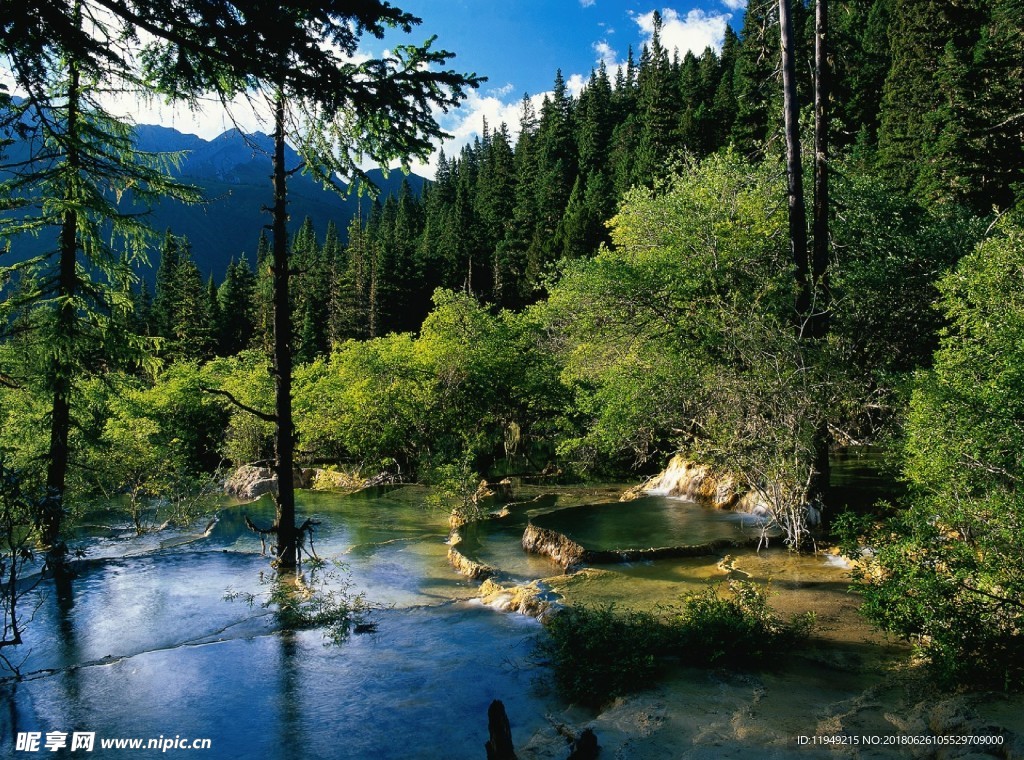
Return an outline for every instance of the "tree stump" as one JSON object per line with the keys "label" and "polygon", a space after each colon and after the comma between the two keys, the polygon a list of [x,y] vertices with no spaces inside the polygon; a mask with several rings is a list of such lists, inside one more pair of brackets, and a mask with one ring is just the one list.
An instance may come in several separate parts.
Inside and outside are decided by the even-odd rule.
{"label": "tree stump", "polygon": [[568,760],[594,760],[598,757],[599,747],[595,734],[592,729],[588,728],[581,732],[572,745],[572,750]]}
{"label": "tree stump", "polygon": [[488,708],[488,719],[489,739],[485,744],[487,760],[516,760],[511,733],[510,724],[501,700],[494,700]]}

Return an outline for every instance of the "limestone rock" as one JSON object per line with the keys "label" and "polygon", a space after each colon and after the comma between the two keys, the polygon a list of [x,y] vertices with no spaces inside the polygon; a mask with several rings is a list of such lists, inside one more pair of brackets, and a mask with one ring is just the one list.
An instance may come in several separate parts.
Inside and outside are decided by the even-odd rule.
{"label": "limestone rock", "polygon": [[224,490],[226,494],[242,499],[250,500],[255,499],[267,493],[276,493],[277,487],[276,475],[268,468],[249,465],[242,465],[225,481]]}
{"label": "limestone rock", "polygon": [[755,492],[743,493],[735,475],[717,472],[707,465],[698,464],[688,460],[681,455],[676,455],[669,462],[665,470],[641,484],[630,489],[623,494],[620,501],[630,501],[645,495],[662,495],[678,497],[722,509],[732,509],[753,514],[766,514],[767,508]]}
{"label": "limestone rock", "polygon": [[[267,493],[277,494],[277,480],[276,475],[271,468],[248,465],[242,465],[225,481],[224,488],[225,494],[246,500],[253,500]],[[308,488],[314,471],[295,469],[295,488]]]}

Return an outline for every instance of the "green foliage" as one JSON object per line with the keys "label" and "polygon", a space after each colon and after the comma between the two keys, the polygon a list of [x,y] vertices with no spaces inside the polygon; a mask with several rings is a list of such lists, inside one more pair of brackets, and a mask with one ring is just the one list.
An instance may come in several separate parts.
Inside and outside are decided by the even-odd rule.
{"label": "green foliage", "polygon": [[829,346],[803,346],[793,323],[793,279],[785,239],[785,218],[776,200],[783,195],[778,176],[767,165],[753,166],[730,154],[684,164],[671,182],[655,191],[637,189],[628,194],[612,224],[613,249],[603,250],[594,260],[567,264],[542,311],[563,337],[561,346],[566,364],[563,380],[574,389],[584,435],[563,443],[563,453],[581,455],[631,455],[639,462],[675,447],[694,457],[740,474],[759,495],[794,547],[807,538],[801,514],[813,465],[815,435],[842,386],[842,377],[827,374]]}
{"label": "green foliage", "polygon": [[169,361],[207,359],[216,348],[216,315],[211,313],[212,304],[208,290],[204,288],[199,270],[192,258],[190,243],[186,238],[174,235],[168,230],[162,243],[160,263],[156,275],[156,286],[153,304],[154,334],[164,339],[161,343],[161,352]]}
{"label": "green foliage", "polygon": [[539,645],[539,653],[551,663],[556,687],[568,700],[597,707],[621,695],[641,690],[652,685],[661,667],[658,656],[667,650],[669,633],[665,625],[653,614],[641,612],[618,612],[611,606],[602,608],[570,607],[547,618],[545,626],[548,635]]}
{"label": "green foliage", "polygon": [[813,612],[798,616],[787,622],[779,619],[768,603],[768,588],[750,582],[734,581],[728,583],[729,595],[723,595],[719,586],[709,586],[705,590],[685,595],[680,605],[670,610],[670,625],[675,628],[673,643],[684,662],[694,665],[711,666],[748,666],[765,661],[774,655],[787,651],[810,634],[816,620]]}
{"label": "green foliage", "polygon": [[280,626],[286,630],[323,629],[324,638],[330,643],[339,644],[348,638],[354,627],[362,623],[371,609],[363,593],[355,593],[345,565],[337,562],[330,564],[323,560],[313,559],[308,574],[283,573],[261,576],[261,583],[269,589],[259,593],[250,593],[228,590],[224,597],[229,601],[242,600],[252,607],[272,610]]}
{"label": "green foliage", "polygon": [[1019,224],[1004,220],[984,242],[940,283],[942,311],[949,322],[936,353],[933,371],[920,373],[912,397],[907,425],[904,472],[911,488],[906,508],[881,525],[857,524],[847,525],[848,551],[856,551],[858,534],[870,549],[858,578],[868,616],[883,628],[913,639],[940,677],[947,681],[978,682],[1004,688],[1024,686],[1024,606],[1024,574],[1019,560],[1024,550],[1024,504],[1019,485],[1024,469],[1021,457],[1024,441],[1019,422],[1024,414],[1024,307],[1020,286],[1024,263],[1024,232]]}
{"label": "green foliage", "polygon": [[862,441],[890,422],[907,374],[928,360],[940,321],[928,306],[937,295],[932,280],[967,252],[981,233],[980,221],[961,214],[930,212],[885,190],[875,180],[845,166],[833,188],[839,213],[833,225],[833,259],[830,263],[830,328],[827,340],[810,342],[800,338],[794,312],[794,280],[788,251],[781,175],[768,163],[754,165],[729,154],[683,163],[674,178],[656,189],[629,192],[611,224],[613,248],[604,249],[593,260],[566,262],[547,302],[535,310],[558,337],[552,343],[565,365],[561,380],[575,393],[571,416],[578,430],[560,439],[560,452],[584,464],[609,460],[642,462],[675,450],[740,475],[796,547],[807,538],[804,516],[820,430]]}
{"label": "green foliage", "polygon": [[[228,392],[237,400],[248,407],[270,413],[273,408],[273,383],[269,361],[263,351],[252,349],[227,358],[218,358],[206,364],[202,370],[203,381],[211,387]],[[233,405],[224,404],[222,408],[228,419],[221,452],[224,458],[237,465],[271,459],[273,454],[273,424]]]}
{"label": "green foliage", "polygon": [[296,370],[295,412],[302,449],[328,456],[353,459],[370,469],[398,464],[406,469],[420,469],[424,478],[453,483],[456,471],[464,472],[466,483],[498,455],[510,425],[515,424],[523,437],[543,436],[560,400],[554,363],[534,350],[538,326],[527,318],[506,314],[495,317],[468,295],[437,291],[434,310],[426,320],[418,337],[400,333],[364,342],[349,341],[338,346],[329,358],[319,359]]}
{"label": "green foliage", "polygon": [[179,363],[158,377],[153,385],[141,384],[133,378],[121,378],[106,404],[106,417],[98,442],[87,449],[89,479],[103,495],[106,502],[118,494],[125,495],[128,512],[136,532],[140,534],[162,524],[185,525],[212,507],[219,459],[217,452],[225,416],[217,404],[199,390],[197,370],[194,366]]}
{"label": "green foliage", "polygon": [[810,634],[814,624],[813,612],[782,622],[768,605],[768,590],[751,582],[737,581],[728,583],[729,595],[723,595],[717,585],[684,596],[678,606],[671,607],[657,615],[649,612],[617,612],[614,607],[569,607],[546,619],[547,638],[539,644],[539,653],[551,663],[557,688],[568,699],[597,707],[618,696],[651,687],[670,656],[687,665],[699,667],[751,667],[789,650]]}

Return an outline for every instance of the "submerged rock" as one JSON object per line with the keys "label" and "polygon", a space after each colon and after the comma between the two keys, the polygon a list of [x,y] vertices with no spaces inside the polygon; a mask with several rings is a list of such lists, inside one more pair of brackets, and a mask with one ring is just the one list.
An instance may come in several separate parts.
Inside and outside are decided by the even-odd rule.
{"label": "submerged rock", "polygon": [[475,580],[485,580],[494,576],[497,572],[495,568],[468,558],[458,548],[463,541],[461,534],[457,529],[450,532],[449,540],[448,560],[455,570],[461,574]]}
{"label": "submerged rock", "polygon": [[757,547],[762,540],[760,536],[743,539],[716,539],[690,545],[641,548],[607,549],[588,549],[560,532],[531,524],[526,527],[522,541],[523,548],[528,552],[548,557],[558,563],[567,571],[591,564],[609,564],[711,555],[732,548]]}
{"label": "submerged rock", "polygon": [[540,619],[561,607],[558,596],[544,581],[534,581],[523,585],[503,586],[491,579],[486,579],[480,587],[480,597],[485,604],[501,611],[517,613]]}

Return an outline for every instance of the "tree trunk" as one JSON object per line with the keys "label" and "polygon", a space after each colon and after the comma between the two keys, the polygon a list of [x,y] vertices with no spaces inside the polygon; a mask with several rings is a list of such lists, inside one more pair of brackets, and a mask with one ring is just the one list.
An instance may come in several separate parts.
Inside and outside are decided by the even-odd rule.
{"label": "tree trunk", "polygon": [[817,302],[811,316],[810,331],[812,338],[823,338],[828,332],[828,292],[827,271],[829,259],[829,169],[828,165],[830,73],[828,58],[827,17],[827,0],[817,0],[815,15],[815,44],[814,137],[815,143],[812,277]]}
{"label": "tree trunk", "polygon": [[784,123],[786,146],[790,245],[798,288],[796,299],[796,315],[802,333],[812,305],[811,282],[807,243],[806,212],[803,195],[801,152],[799,129],[799,106],[796,87],[794,40],[789,0],[779,0],[779,13],[781,44],[784,105]]}
{"label": "tree trunk", "polygon": [[279,569],[291,569],[297,566],[297,533],[295,523],[294,442],[291,393],[292,371],[292,336],[289,291],[289,271],[287,229],[287,172],[285,168],[285,152],[284,95],[279,89],[275,99],[275,121],[273,171],[274,200],[272,232],[274,331],[273,367],[275,386],[275,442],[276,454],[275,469],[278,485],[275,526],[277,539],[276,556]]}
{"label": "tree trunk", "polygon": [[488,724],[489,740],[485,743],[485,747],[487,760],[516,760],[509,721],[502,702],[494,699],[488,709]]}
{"label": "tree trunk", "polygon": [[[828,165],[830,73],[827,48],[828,0],[817,0],[815,14],[814,138],[815,144],[814,179],[812,272],[812,285],[814,296],[809,322],[809,335],[814,340],[825,339],[829,328],[829,290],[827,277],[829,258],[829,171]],[[815,434],[815,475],[811,483],[811,498],[825,499],[830,482],[830,464],[829,460],[830,436],[824,421]]]}
{"label": "tree trunk", "polygon": [[[65,200],[69,205],[64,211],[59,242],[59,264],[57,280],[57,310],[50,381],[53,394],[47,472],[47,493],[43,506],[40,523],[42,543],[48,547],[48,563],[53,573],[60,573],[65,561],[66,547],[60,537],[69,460],[71,369],[69,365],[75,327],[76,311],[74,303],[77,280],[76,272],[78,215],[72,203],[75,192],[73,188],[67,188]],[[80,73],[77,66],[71,63],[67,111],[67,162],[69,174],[78,173],[81,161],[78,148],[78,130],[80,118]]]}

